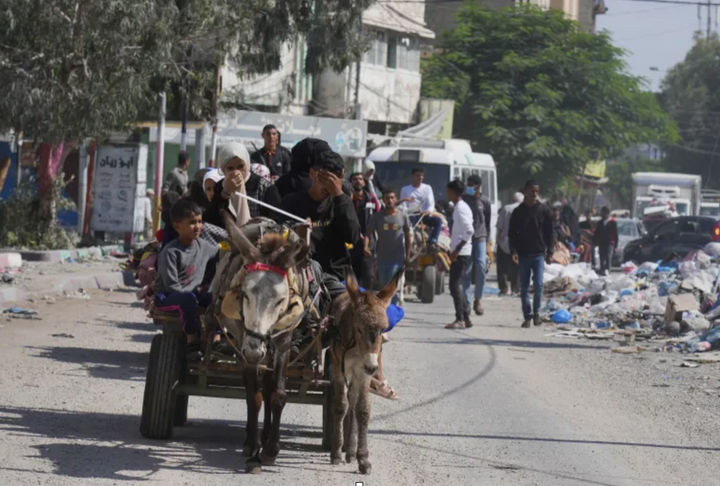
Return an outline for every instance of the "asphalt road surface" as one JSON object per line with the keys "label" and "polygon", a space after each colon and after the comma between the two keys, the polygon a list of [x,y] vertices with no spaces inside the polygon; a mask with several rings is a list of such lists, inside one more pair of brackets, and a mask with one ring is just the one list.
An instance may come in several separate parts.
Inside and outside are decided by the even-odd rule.
{"label": "asphalt road surface", "polygon": [[471,330],[449,331],[441,326],[451,320],[451,299],[445,294],[431,306],[408,302],[406,317],[393,332],[384,352],[385,371],[401,398],[394,402],[374,397],[369,440],[372,475],[360,476],[354,463],[331,467],[329,454],[321,449],[321,407],[290,404],[285,408],[282,450],[276,466],[266,468],[260,476],[245,475],[240,451],[244,436],[245,403],[230,400],[190,398],[189,426],[176,429],[172,442],[152,441],[140,437],[139,422],[148,352],[155,329],[130,291],[91,292],[92,300],[68,299],[22,305],[39,309],[41,320],[1,319],[0,325],[0,485],[122,485],[145,484],[201,485],[353,485],[358,481],[368,485],[707,485],[719,483],[720,428],[717,421],[720,378],[717,364],[694,369],[678,368],[673,357],[658,353],[624,357],[608,351],[612,344],[544,337],[548,328],[521,329],[518,299],[485,298],[486,313]]}

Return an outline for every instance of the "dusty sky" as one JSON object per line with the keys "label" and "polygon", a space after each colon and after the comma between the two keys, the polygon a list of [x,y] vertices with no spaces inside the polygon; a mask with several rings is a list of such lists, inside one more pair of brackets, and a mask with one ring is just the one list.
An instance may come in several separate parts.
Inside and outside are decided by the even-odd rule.
{"label": "dusty sky", "polygon": [[[606,0],[607,13],[597,16],[597,30],[608,30],[611,34],[614,44],[628,51],[627,60],[630,70],[633,74],[647,78],[649,89],[658,92],[661,79],[665,76],[665,71],[683,59],[686,53],[693,44],[693,35],[699,29],[698,8],[694,5],[676,5],[624,0]],[[701,10],[701,25],[704,33],[707,25],[707,7]],[[711,12],[712,30],[717,30],[717,12],[715,6]],[[656,67],[660,71],[650,71],[651,67]]]}

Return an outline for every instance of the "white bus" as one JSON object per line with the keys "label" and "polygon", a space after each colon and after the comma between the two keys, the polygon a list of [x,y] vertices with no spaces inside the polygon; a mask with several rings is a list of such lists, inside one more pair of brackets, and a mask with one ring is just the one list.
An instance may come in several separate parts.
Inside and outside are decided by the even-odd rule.
{"label": "white bus", "polygon": [[465,182],[470,174],[478,174],[482,178],[483,195],[490,200],[492,209],[491,234],[491,241],[496,242],[496,224],[499,207],[496,166],[491,154],[473,153],[468,141],[456,139],[444,140],[400,139],[395,145],[377,147],[366,157],[375,164],[376,172],[383,184],[400,191],[403,186],[411,184],[411,172],[413,168],[421,166],[425,171],[424,182],[432,187],[436,201],[447,201],[446,185],[453,179],[458,178]]}

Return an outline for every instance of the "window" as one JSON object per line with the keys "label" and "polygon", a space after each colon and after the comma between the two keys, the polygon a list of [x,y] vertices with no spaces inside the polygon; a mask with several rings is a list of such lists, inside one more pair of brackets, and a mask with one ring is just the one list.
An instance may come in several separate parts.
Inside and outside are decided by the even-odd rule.
{"label": "window", "polygon": [[387,43],[385,33],[377,31],[370,31],[371,41],[369,50],[364,53],[363,58],[363,62],[376,65],[384,66],[386,65],[387,49]]}
{"label": "window", "polygon": [[668,241],[673,240],[677,232],[677,221],[670,221],[658,226],[658,227],[655,233],[656,238],[659,240],[663,240]]}
{"label": "window", "polygon": [[419,72],[420,68],[420,44],[419,39],[415,37],[390,35],[388,38],[387,45],[387,62],[386,66],[393,69],[401,69],[415,72]]}
{"label": "window", "polygon": [[387,43],[387,59],[386,66],[392,69],[396,69],[398,66],[397,59],[398,61],[398,38],[395,36],[389,36]]}

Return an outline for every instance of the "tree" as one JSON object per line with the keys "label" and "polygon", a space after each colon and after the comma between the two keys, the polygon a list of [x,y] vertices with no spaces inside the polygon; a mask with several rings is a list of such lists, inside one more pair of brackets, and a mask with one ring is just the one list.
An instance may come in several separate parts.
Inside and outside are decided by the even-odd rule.
{"label": "tree", "polygon": [[[230,56],[249,74],[271,71],[280,67],[280,55],[283,44],[302,36],[307,43],[306,71],[312,73],[328,68],[339,70],[361,54],[363,45],[357,35],[359,19],[372,0],[336,0],[317,2],[300,0],[0,0],[0,85],[4,88],[0,101],[0,131],[22,131],[25,138],[41,143],[38,172],[42,202],[38,215],[46,230],[55,220],[57,193],[54,182],[69,151],[86,137],[103,137],[113,132],[127,130],[150,114],[154,117],[157,92],[174,88],[174,92],[187,95],[184,90],[192,89],[199,117],[208,115],[205,93],[214,92],[216,66]],[[193,83],[184,83],[188,76]]]}
{"label": "tree", "polygon": [[627,75],[622,57],[623,51],[613,46],[606,32],[595,35],[583,32],[579,24],[565,18],[563,12],[552,9],[547,11],[531,6],[491,9],[469,4],[460,11],[456,29],[446,34],[441,44],[442,49],[423,64],[423,95],[456,99],[457,108],[454,126],[458,136],[472,141],[477,149],[491,153],[498,163],[499,174],[504,184],[516,186],[531,176],[543,183],[555,185],[565,176],[580,175],[587,161],[611,156],[636,143],[675,140],[677,135],[671,120],[659,107],[654,96],[644,91],[641,79]]}
{"label": "tree", "polygon": [[661,86],[661,104],[677,124],[682,140],[676,144],[664,147],[667,154],[665,165],[668,170],[702,175],[706,186],[720,189],[720,168],[714,167],[720,154],[715,155],[720,145],[720,40],[715,32],[709,37],[696,36],[695,43],[686,56],[684,60],[669,70]]}

